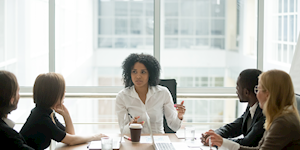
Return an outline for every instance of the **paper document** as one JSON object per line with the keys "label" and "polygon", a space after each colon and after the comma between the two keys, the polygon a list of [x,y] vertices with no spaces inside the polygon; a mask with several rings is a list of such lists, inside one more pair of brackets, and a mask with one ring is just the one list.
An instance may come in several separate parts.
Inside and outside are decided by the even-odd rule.
{"label": "paper document", "polygon": [[[171,143],[171,142],[168,136],[153,136],[155,142],[158,143]],[[140,143],[152,143],[152,141],[151,136],[141,136],[140,141]]]}
{"label": "paper document", "polygon": [[[89,150],[101,150],[102,147],[101,142],[102,141],[91,141],[89,146],[88,147]],[[120,147],[120,137],[114,137],[113,140],[113,149],[119,149]],[[122,142],[124,142],[123,140]]]}

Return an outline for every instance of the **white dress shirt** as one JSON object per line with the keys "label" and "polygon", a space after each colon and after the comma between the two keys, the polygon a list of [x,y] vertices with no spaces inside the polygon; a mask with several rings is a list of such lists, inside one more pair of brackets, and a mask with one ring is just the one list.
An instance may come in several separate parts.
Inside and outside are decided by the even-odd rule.
{"label": "white dress shirt", "polygon": [[249,108],[250,113],[251,117],[251,119],[253,119],[257,106],[258,108],[258,103],[257,101],[254,105]]}
{"label": "white dress shirt", "polygon": [[15,124],[12,120],[9,119],[4,117],[4,118],[1,119],[9,126],[9,127],[14,128]]}
{"label": "white dress shirt", "polygon": [[237,143],[227,139],[223,138],[223,145],[222,143],[221,147],[218,148],[218,150],[238,150],[240,147],[241,146]]}
{"label": "white dress shirt", "polygon": [[135,90],[134,86],[126,88],[119,92],[116,98],[116,111],[118,116],[118,120],[121,132],[124,126],[124,134],[130,134],[128,123],[135,117],[140,116],[138,122],[146,121],[145,122],[143,126],[142,133],[150,133],[149,126],[148,128],[146,112],[150,118],[150,122],[152,133],[164,133],[163,120],[163,115],[165,115],[168,125],[173,131],[177,131],[181,126],[181,121],[178,117],[176,109],[174,107],[172,96],[167,88],[159,85],[155,86],[149,86],[148,91],[146,98],[145,105],[141,100]]}
{"label": "white dress shirt", "polygon": [[[223,138],[223,144],[222,144],[220,148],[219,146],[219,150],[238,150],[240,147],[241,146],[237,143],[227,139]],[[258,103],[257,101],[254,105],[249,108],[250,113],[251,117],[251,119],[253,119],[257,106],[258,108]]]}

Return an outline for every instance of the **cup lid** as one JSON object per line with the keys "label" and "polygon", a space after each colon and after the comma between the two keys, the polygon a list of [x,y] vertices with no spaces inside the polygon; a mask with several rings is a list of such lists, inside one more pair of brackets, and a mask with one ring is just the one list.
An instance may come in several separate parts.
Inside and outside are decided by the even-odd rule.
{"label": "cup lid", "polygon": [[130,126],[128,127],[133,128],[137,128],[138,129],[143,128],[141,124],[130,124]]}

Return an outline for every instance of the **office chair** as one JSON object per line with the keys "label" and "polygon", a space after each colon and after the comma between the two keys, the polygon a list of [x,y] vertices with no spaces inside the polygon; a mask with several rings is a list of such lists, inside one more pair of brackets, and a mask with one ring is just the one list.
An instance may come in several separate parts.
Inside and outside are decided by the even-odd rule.
{"label": "office chair", "polygon": [[[159,85],[167,87],[171,94],[173,99],[174,104],[178,103],[177,102],[177,84],[175,79],[161,79]],[[166,120],[165,116],[163,122],[164,128],[164,132],[167,133],[176,133],[176,132],[169,128],[166,121]]]}
{"label": "office chair", "polygon": [[295,94],[297,105],[298,112],[300,115],[300,94]]}

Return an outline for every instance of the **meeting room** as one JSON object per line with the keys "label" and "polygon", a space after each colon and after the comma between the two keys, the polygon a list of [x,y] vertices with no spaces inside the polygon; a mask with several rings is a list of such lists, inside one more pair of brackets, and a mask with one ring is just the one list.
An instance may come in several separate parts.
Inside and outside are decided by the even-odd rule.
{"label": "meeting room", "polygon": [[[300,33],[300,5],[297,0],[0,0],[0,138],[5,139],[1,143],[13,149],[80,150],[190,150],[249,150],[253,147],[258,150],[265,149],[300,149],[300,125],[299,113],[300,105],[300,42],[298,38]],[[280,135],[282,140],[271,138]]]}

